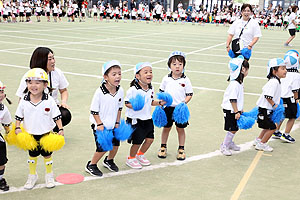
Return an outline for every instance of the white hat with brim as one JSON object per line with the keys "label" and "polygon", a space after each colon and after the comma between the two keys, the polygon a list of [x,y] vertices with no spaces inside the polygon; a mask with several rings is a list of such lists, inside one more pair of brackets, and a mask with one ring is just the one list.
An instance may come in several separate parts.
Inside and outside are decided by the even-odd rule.
{"label": "white hat with brim", "polygon": [[151,67],[152,69],[152,66],[150,62],[141,62],[137,64],[136,65],[134,69],[134,74],[136,74],[142,69],[146,67]]}
{"label": "white hat with brim", "polygon": [[240,55],[241,56],[239,56],[235,58],[231,59],[228,65],[228,66],[230,70],[230,81],[235,80],[240,74],[243,61],[244,61],[244,57]]}
{"label": "white hat with brim", "polygon": [[297,69],[299,66],[299,56],[297,52],[293,51],[291,51],[291,50],[287,52],[284,57],[284,61],[286,65],[286,68],[289,69]]}
{"label": "white hat with brim", "polygon": [[43,69],[39,68],[33,68],[31,69],[27,72],[25,76],[25,80],[31,80],[46,81],[48,82],[48,76],[47,74]]}
{"label": "white hat with brim", "polygon": [[110,60],[112,61],[109,61],[103,64],[102,69],[102,74],[103,76],[106,72],[108,70],[113,66],[119,66],[121,69],[121,65],[119,61],[115,60]]}
{"label": "white hat with brim", "polygon": [[272,58],[274,59],[270,59],[268,63],[267,74],[267,76],[270,72],[270,69],[274,67],[285,66],[286,66],[286,65],[283,59],[281,58]]}
{"label": "white hat with brim", "polygon": [[180,51],[174,51],[169,55],[168,59],[169,59],[174,56],[183,56],[185,58],[186,57],[184,53]]}

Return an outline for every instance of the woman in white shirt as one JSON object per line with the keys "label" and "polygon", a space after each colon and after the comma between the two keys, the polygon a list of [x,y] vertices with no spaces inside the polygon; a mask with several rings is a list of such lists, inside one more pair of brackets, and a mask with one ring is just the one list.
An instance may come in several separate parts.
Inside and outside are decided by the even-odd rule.
{"label": "woman in white shirt", "polygon": [[289,16],[289,23],[287,28],[289,32],[290,36],[288,40],[284,43],[284,46],[292,46],[289,43],[295,38],[296,30],[297,25],[296,24],[295,20],[297,16],[296,13],[298,10],[298,6],[294,6],[296,5],[292,6],[292,12]]}

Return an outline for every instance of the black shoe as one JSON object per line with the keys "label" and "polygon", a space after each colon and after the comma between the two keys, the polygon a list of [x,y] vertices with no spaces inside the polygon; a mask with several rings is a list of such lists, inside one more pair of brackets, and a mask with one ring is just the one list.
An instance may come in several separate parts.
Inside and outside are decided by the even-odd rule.
{"label": "black shoe", "polygon": [[90,175],[95,176],[100,176],[100,178],[103,174],[99,169],[96,164],[90,164],[91,160],[90,162],[89,160],[85,168],[85,171],[89,173]]}
{"label": "black shoe", "polygon": [[118,172],[119,170],[119,169],[115,163],[114,163],[113,159],[109,160],[107,160],[108,156],[106,156],[103,162],[104,167],[105,167],[111,171],[114,172]]}
{"label": "black shoe", "polygon": [[9,190],[9,186],[8,186],[6,181],[3,177],[0,181],[0,190],[7,191]]}

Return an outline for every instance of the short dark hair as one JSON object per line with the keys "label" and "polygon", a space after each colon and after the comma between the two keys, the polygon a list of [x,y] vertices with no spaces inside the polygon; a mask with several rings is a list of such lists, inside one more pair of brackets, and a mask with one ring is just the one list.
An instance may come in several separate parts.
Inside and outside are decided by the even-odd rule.
{"label": "short dark hair", "polygon": [[[244,60],[242,64],[242,68],[241,66],[240,72],[241,72],[243,67],[247,69],[248,71],[250,67],[250,66],[248,61],[245,59]],[[245,74],[241,73],[239,75],[235,80],[239,82],[239,83],[243,83],[244,75]],[[230,81],[230,75],[227,80],[228,81]]]}
{"label": "short dark hair", "polygon": [[48,72],[47,68],[48,58],[49,53],[52,53],[53,55],[53,51],[50,48],[46,47],[39,47],[35,49],[31,57],[30,62],[30,68],[40,68],[44,70],[46,72]]}
{"label": "short dark hair", "polygon": [[249,8],[251,12],[253,12],[252,7],[250,4],[243,4],[241,8],[241,11],[243,11],[248,7]]}
{"label": "short dark hair", "polygon": [[299,7],[295,5],[293,6],[292,7],[292,12],[296,12],[296,11],[298,8]]}
{"label": "short dark hair", "polygon": [[185,67],[186,61],[184,57],[180,55],[174,55],[176,56],[171,56],[173,57],[169,58],[168,63],[167,62],[169,69],[171,64],[173,61],[179,60],[178,61],[183,63],[183,67]]}
{"label": "short dark hair", "polygon": [[280,66],[278,66],[270,68],[270,72],[269,73],[267,76],[268,79],[272,79],[270,78],[275,77],[275,74],[274,76],[273,71],[278,71],[279,67]]}

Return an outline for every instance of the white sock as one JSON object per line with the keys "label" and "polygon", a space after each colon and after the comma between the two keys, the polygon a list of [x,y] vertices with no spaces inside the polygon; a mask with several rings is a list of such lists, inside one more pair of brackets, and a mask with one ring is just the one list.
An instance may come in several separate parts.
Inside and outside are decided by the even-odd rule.
{"label": "white sock", "polygon": [[4,175],[0,175],[0,180],[2,180],[3,176]]}
{"label": "white sock", "polygon": [[224,139],[223,143],[226,147],[227,146],[231,143],[233,138],[235,134],[234,134],[229,131],[228,131]]}
{"label": "white sock", "polygon": [[290,134],[288,133],[283,133],[287,136]]}
{"label": "white sock", "polygon": [[279,131],[280,130],[276,130],[275,133],[278,133]]}

